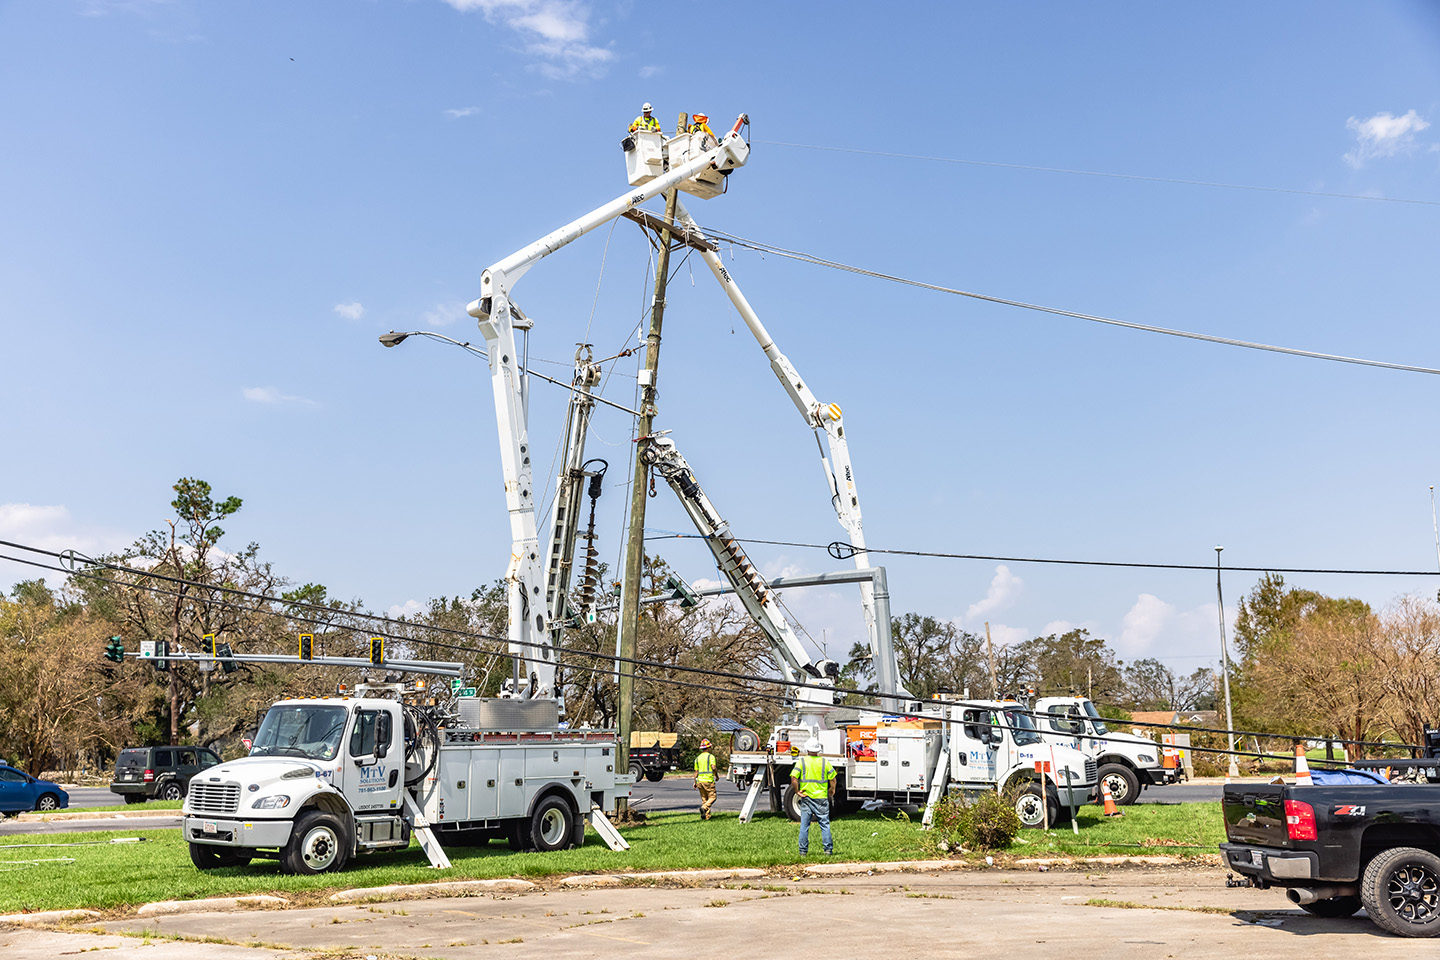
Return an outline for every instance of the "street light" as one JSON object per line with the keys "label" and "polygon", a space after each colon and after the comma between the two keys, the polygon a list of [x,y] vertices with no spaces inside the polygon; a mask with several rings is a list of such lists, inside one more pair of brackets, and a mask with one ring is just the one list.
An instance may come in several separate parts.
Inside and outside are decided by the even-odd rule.
{"label": "street light", "polygon": [[1224,548],[1218,544],[1215,548],[1216,558],[1218,615],[1219,621],[1222,658],[1222,673],[1226,712],[1226,722],[1228,739],[1229,759],[1227,778],[1235,778],[1239,776],[1239,772],[1235,752],[1235,739],[1229,680],[1228,655],[1225,632],[1223,596],[1221,585],[1221,553]]}

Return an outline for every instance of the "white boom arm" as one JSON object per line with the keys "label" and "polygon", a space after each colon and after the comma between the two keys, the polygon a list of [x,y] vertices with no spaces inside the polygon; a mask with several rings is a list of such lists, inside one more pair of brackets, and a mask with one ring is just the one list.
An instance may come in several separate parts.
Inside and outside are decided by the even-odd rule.
{"label": "white boom arm", "polygon": [[[857,569],[869,569],[860,505],[840,406],[820,402],[802,378],[793,364],[778,348],[716,251],[701,247],[700,253],[769,360],[771,368],[809,426],[825,433],[829,456],[822,450],[821,459],[837,518],[849,536]],[[867,581],[859,585],[878,689],[884,692],[908,693],[901,684],[890,625],[877,619],[873,585]],[[703,238],[703,232],[681,202],[677,203],[677,220],[691,232]]]}
{"label": "white boom arm", "polygon": [[476,319],[487,344],[500,445],[501,464],[512,535],[512,557],[507,569],[510,653],[520,666],[519,682],[509,694],[518,697],[554,697],[555,662],[543,655],[548,652],[548,627],[545,600],[545,565],[541,555],[535,513],[532,466],[528,440],[528,399],[526,382],[520,371],[515,335],[516,317],[528,329],[529,324],[511,298],[514,285],[539,260],[599,226],[678,185],[713,165],[724,171],[743,165],[750,149],[739,133],[744,116],[715,148],[579,218],[492,265],[481,274],[481,296],[468,305],[467,312]]}
{"label": "white boom arm", "polygon": [[645,462],[656,469],[677,494],[695,526],[705,539],[722,573],[729,581],[749,614],[765,633],[779,656],[786,680],[808,685],[793,692],[804,703],[829,705],[834,703],[833,687],[839,668],[832,660],[813,660],[794,633],[779,607],[771,588],[730,533],[729,527],[696,481],[692,469],[667,436],[652,436],[643,453]]}

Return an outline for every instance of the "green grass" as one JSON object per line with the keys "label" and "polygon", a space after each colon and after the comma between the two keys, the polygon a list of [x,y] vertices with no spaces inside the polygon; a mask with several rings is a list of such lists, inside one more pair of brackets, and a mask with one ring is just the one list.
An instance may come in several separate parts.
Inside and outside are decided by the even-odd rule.
{"label": "green grass", "polygon": [[183,800],[170,801],[158,800],[152,800],[139,804],[127,804],[122,802],[116,805],[83,808],[69,807],[59,812],[65,813],[118,812],[131,812],[162,809],[173,810],[179,810],[183,805]]}
{"label": "green grass", "polygon": [[[704,823],[693,812],[654,815],[647,824],[622,829],[632,849],[616,854],[591,833],[584,848],[554,853],[513,854],[504,843],[446,849],[454,867],[446,871],[432,870],[416,844],[406,851],[380,853],[358,858],[342,874],[298,877],[282,873],[276,861],[258,860],[246,867],[201,872],[193,867],[178,830],[168,829],[6,837],[0,843],[0,872],[13,874],[0,889],[0,913],[71,908],[124,909],[152,901],[266,893],[311,902],[339,889],[460,879],[561,876],[590,872],[620,872],[721,867],[779,867],[797,864],[796,824],[766,815],[745,826],[726,813]],[[1045,834],[1027,830],[1006,853],[1011,856],[1094,855],[1125,853],[1213,853],[1223,833],[1216,804],[1129,807],[1124,818],[1105,819],[1097,807],[1082,808],[1078,839],[1067,828]],[[919,823],[875,813],[862,813],[833,822],[838,860],[878,861],[934,857],[932,834],[920,832]],[[1205,847],[1201,850],[1139,846],[1156,836]],[[19,864],[17,860],[74,857],[74,863]],[[144,843],[108,844],[103,841],[128,835],[147,838]],[[819,838],[812,834],[812,861],[818,860]],[[70,842],[76,846],[42,846]]]}

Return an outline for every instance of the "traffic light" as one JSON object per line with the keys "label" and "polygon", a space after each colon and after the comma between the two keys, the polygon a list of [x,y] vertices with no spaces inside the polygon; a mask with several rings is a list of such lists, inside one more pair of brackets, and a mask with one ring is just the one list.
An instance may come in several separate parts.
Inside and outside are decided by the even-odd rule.
{"label": "traffic light", "polygon": [[313,660],[313,650],[314,634],[303,633],[299,635],[299,645],[298,656],[300,660],[305,661]]}
{"label": "traffic light", "polygon": [[123,662],[124,658],[125,648],[122,638],[118,636],[112,636],[107,642],[104,654],[105,658],[118,663]]}
{"label": "traffic light", "polygon": [[694,607],[699,604],[699,599],[689,584],[677,576],[672,574],[665,580],[665,588],[672,591],[670,599],[679,601],[682,608]]}
{"label": "traffic light", "polygon": [[383,665],[384,659],[384,638],[380,637],[371,637],[370,642],[369,659],[372,664],[378,666]]}
{"label": "traffic light", "polygon": [[152,665],[156,671],[167,672],[171,669],[168,659],[169,647],[169,641],[165,640],[160,640],[156,642],[155,658],[151,661]]}
{"label": "traffic light", "polygon": [[233,658],[233,650],[228,642],[220,644],[216,647],[216,655],[220,660],[220,664],[223,672],[228,674],[234,672],[238,669],[238,665]]}
{"label": "traffic light", "polygon": [[213,633],[203,635],[202,640],[202,652],[212,657],[216,655],[215,635]]}

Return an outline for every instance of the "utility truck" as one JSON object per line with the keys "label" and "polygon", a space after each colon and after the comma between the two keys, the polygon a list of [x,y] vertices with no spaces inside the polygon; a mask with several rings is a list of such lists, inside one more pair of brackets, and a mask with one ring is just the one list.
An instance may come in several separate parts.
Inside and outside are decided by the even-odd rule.
{"label": "utility truck", "polygon": [[[257,858],[278,859],[289,872],[309,874],[341,870],[353,856],[385,849],[405,849],[415,833],[434,867],[449,867],[442,843],[474,843],[503,838],[516,850],[552,851],[582,845],[586,820],[629,794],[630,776],[616,774],[613,731],[561,729],[555,701],[458,698],[453,716],[440,718],[362,687],[361,695],[281,700],[267,709],[248,756],[210,768],[193,777],[183,808],[182,834],[198,869],[243,865]],[[594,826],[610,841],[613,828],[597,814]]]}
{"label": "utility truck", "polygon": [[1085,697],[1067,697],[1053,696],[1036,699],[1034,709],[1036,724],[1047,742],[1074,748],[1096,761],[1100,783],[1109,789],[1113,800],[1120,805],[1134,804],[1145,787],[1177,783],[1182,774],[1172,751],[1169,755],[1168,766],[1164,747],[1150,739],[1111,729],[1092,701]]}

